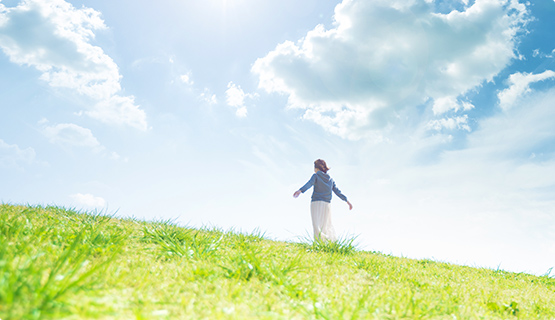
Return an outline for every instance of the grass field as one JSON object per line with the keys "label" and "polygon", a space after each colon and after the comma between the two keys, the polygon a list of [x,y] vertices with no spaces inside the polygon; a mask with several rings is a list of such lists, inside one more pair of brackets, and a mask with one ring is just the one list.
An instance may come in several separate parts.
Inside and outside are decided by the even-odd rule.
{"label": "grass field", "polygon": [[260,233],[244,234],[214,229],[198,230],[179,227],[169,222],[150,223],[131,219],[118,219],[98,214],[81,213],[57,207],[17,206],[4,204],[0,206],[0,319],[322,319],[555,319],[555,278],[467,267],[425,260],[413,260],[357,250],[350,238],[334,243],[287,243],[268,240]]}

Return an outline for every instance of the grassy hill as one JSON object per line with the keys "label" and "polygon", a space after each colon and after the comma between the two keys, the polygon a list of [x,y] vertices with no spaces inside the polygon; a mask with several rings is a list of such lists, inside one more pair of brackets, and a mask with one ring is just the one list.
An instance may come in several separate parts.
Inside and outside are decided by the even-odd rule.
{"label": "grassy hill", "polygon": [[240,234],[218,230],[199,230],[182,228],[169,223],[150,223],[129,219],[118,219],[101,215],[81,213],[56,207],[0,205],[0,319],[321,319],[555,319],[555,278],[459,266],[426,260],[415,260],[356,250],[349,240],[331,244],[289,243],[266,240],[261,234]]}

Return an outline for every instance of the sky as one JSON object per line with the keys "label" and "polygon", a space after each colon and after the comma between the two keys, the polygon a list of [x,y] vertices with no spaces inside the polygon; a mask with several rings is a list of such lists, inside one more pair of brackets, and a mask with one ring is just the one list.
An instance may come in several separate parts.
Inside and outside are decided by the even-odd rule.
{"label": "sky", "polygon": [[333,179],[355,208],[351,211],[337,196],[332,201],[333,222],[338,235],[355,238],[360,249],[392,255],[543,275],[555,266],[555,35],[555,1],[479,0],[342,0],[280,0],[128,1],[0,0],[0,203],[49,205],[151,221],[170,220],[182,225],[264,233],[269,240],[304,241],[311,236],[310,191],[295,199],[291,195],[311,178],[314,159],[326,159]]}

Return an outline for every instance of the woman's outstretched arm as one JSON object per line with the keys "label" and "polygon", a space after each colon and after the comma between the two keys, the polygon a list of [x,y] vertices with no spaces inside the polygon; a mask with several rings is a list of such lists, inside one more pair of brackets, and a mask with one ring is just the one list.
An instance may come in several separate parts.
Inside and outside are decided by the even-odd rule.
{"label": "woman's outstretched arm", "polygon": [[335,194],[341,199],[347,203],[349,207],[349,210],[352,210],[353,207],[351,203],[348,201],[346,196],[342,194],[342,193],[337,187],[335,183],[336,182],[333,182],[332,189]]}
{"label": "woman's outstretched arm", "polygon": [[308,182],[293,194],[293,197],[296,198],[302,193],[303,193],[311,187],[313,186],[316,180],[316,174],[313,174]]}

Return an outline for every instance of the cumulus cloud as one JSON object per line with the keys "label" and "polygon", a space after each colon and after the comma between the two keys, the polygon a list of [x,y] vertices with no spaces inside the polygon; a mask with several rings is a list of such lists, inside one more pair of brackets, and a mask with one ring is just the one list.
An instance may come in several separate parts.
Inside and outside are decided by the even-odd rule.
{"label": "cumulus cloud", "polygon": [[478,0],[460,11],[454,10],[447,13],[436,12],[433,1],[414,0],[410,1],[380,1],[345,0],[335,8],[333,27],[327,30],[320,24],[296,42],[286,41],[254,63],[252,70],[259,78],[259,87],[264,90],[288,95],[288,107],[305,109],[304,118],[314,121],[330,131],[345,137],[356,138],[386,127],[395,121],[399,111],[429,102],[435,115],[440,116],[447,112],[463,112],[471,108],[463,96],[486,81],[490,81],[516,57],[517,34],[525,28],[528,17],[527,7],[515,1],[501,0]]}
{"label": "cumulus cloud", "polygon": [[0,139],[0,167],[9,168],[19,168],[23,164],[30,164],[34,162],[36,154],[33,148],[29,148],[21,149],[18,145],[14,144],[7,144],[4,140]]}
{"label": "cumulus cloud", "polygon": [[468,115],[464,115],[452,118],[447,118],[430,120],[427,125],[427,128],[439,131],[443,129],[451,129],[449,130],[458,129],[462,129],[467,131],[471,131],[471,130],[468,124]]}
{"label": "cumulus cloud", "polygon": [[194,81],[192,79],[192,75],[189,71],[187,74],[180,75],[179,77],[180,81],[184,83],[185,84],[189,85],[193,85],[194,83]]}
{"label": "cumulus cloud", "polygon": [[462,109],[462,110],[467,111],[473,109],[474,105],[466,101],[457,101],[457,98],[453,96],[448,96],[435,99],[433,106],[433,110],[434,114],[442,114],[452,110],[456,112]]}
{"label": "cumulus cloud", "polygon": [[192,93],[196,94],[198,99],[202,102],[209,105],[214,105],[218,103],[217,98],[215,94],[211,93],[210,89],[206,87],[202,89],[195,88],[195,83],[193,79],[192,72],[190,71],[186,73],[179,76],[179,81],[184,84],[188,86],[187,89]]}
{"label": "cumulus cloud", "polygon": [[[42,73],[40,78],[53,87],[67,88],[99,102],[90,112],[100,121],[134,126],[142,130],[147,130],[145,113],[138,106],[119,103],[122,99],[134,104],[132,96],[126,97],[119,96],[121,75],[116,64],[101,48],[90,43],[95,36],[95,31],[105,29],[106,27],[98,11],[84,7],[77,9],[63,0],[27,0],[14,7],[2,7],[0,11],[0,47],[14,63],[34,67]],[[106,109],[119,111],[105,113]],[[117,119],[113,117],[114,113],[118,115]],[[97,109],[100,105],[104,111]],[[129,118],[135,119],[129,123]],[[111,107],[105,107],[108,103]]]}
{"label": "cumulus cloud", "polygon": [[543,52],[542,52],[538,49],[534,49],[532,53],[532,55],[535,59],[536,57],[545,58],[553,58],[554,56],[555,50],[552,50],[551,53],[547,54]]}
{"label": "cumulus cloud", "polygon": [[94,208],[100,208],[105,207],[106,203],[106,202],[102,197],[98,197],[91,194],[84,194],[78,193],[70,196],[75,201],[80,205],[82,206]]}
{"label": "cumulus cloud", "polygon": [[253,94],[246,93],[242,90],[240,86],[233,83],[234,82],[229,82],[227,87],[226,94],[226,102],[228,105],[236,108],[236,117],[243,118],[247,116],[247,108],[245,104],[245,99],[247,98],[251,99],[255,97]]}
{"label": "cumulus cloud", "polygon": [[555,72],[551,70],[547,70],[542,73],[538,74],[521,73],[519,72],[510,75],[508,80],[509,86],[508,88],[503,90],[498,93],[499,105],[501,109],[506,110],[514,106],[518,99],[524,95],[531,92],[530,84],[537,82],[555,78]]}
{"label": "cumulus cloud", "polygon": [[129,158],[125,157],[125,158],[121,156],[116,152],[111,152],[108,157],[113,160],[125,162],[128,162],[129,160]]}
{"label": "cumulus cloud", "polygon": [[217,103],[218,101],[216,95],[210,92],[211,91],[207,88],[205,88],[204,91],[199,94],[199,99],[204,102],[210,105],[218,104]]}
{"label": "cumulus cloud", "polygon": [[89,148],[96,152],[102,151],[104,148],[94,136],[90,129],[84,128],[75,124],[69,123],[63,123],[51,126],[46,126],[42,129],[42,133],[51,143],[59,145],[63,147],[80,147]]}
{"label": "cumulus cloud", "polygon": [[116,95],[100,101],[92,109],[85,112],[85,114],[92,118],[96,119],[108,124],[117,125],[124,124],[142,130],[148,129],[145,112],[136,105],[133,96],[122,96]]}
{"label": "cumulus cloud", "polygon": [[74,148],[88,149],[96,154],[109,159],[117,161],[128,162],[128,157],[123,157],[114,151],[108,151],[98,140],[94,135],[91,130],[72,123],[63,123],[50,125],[48,119],[42,119],[39,123],[40,127],[40,132],[47,138],[50,143],[57,145],[67,150]]}

